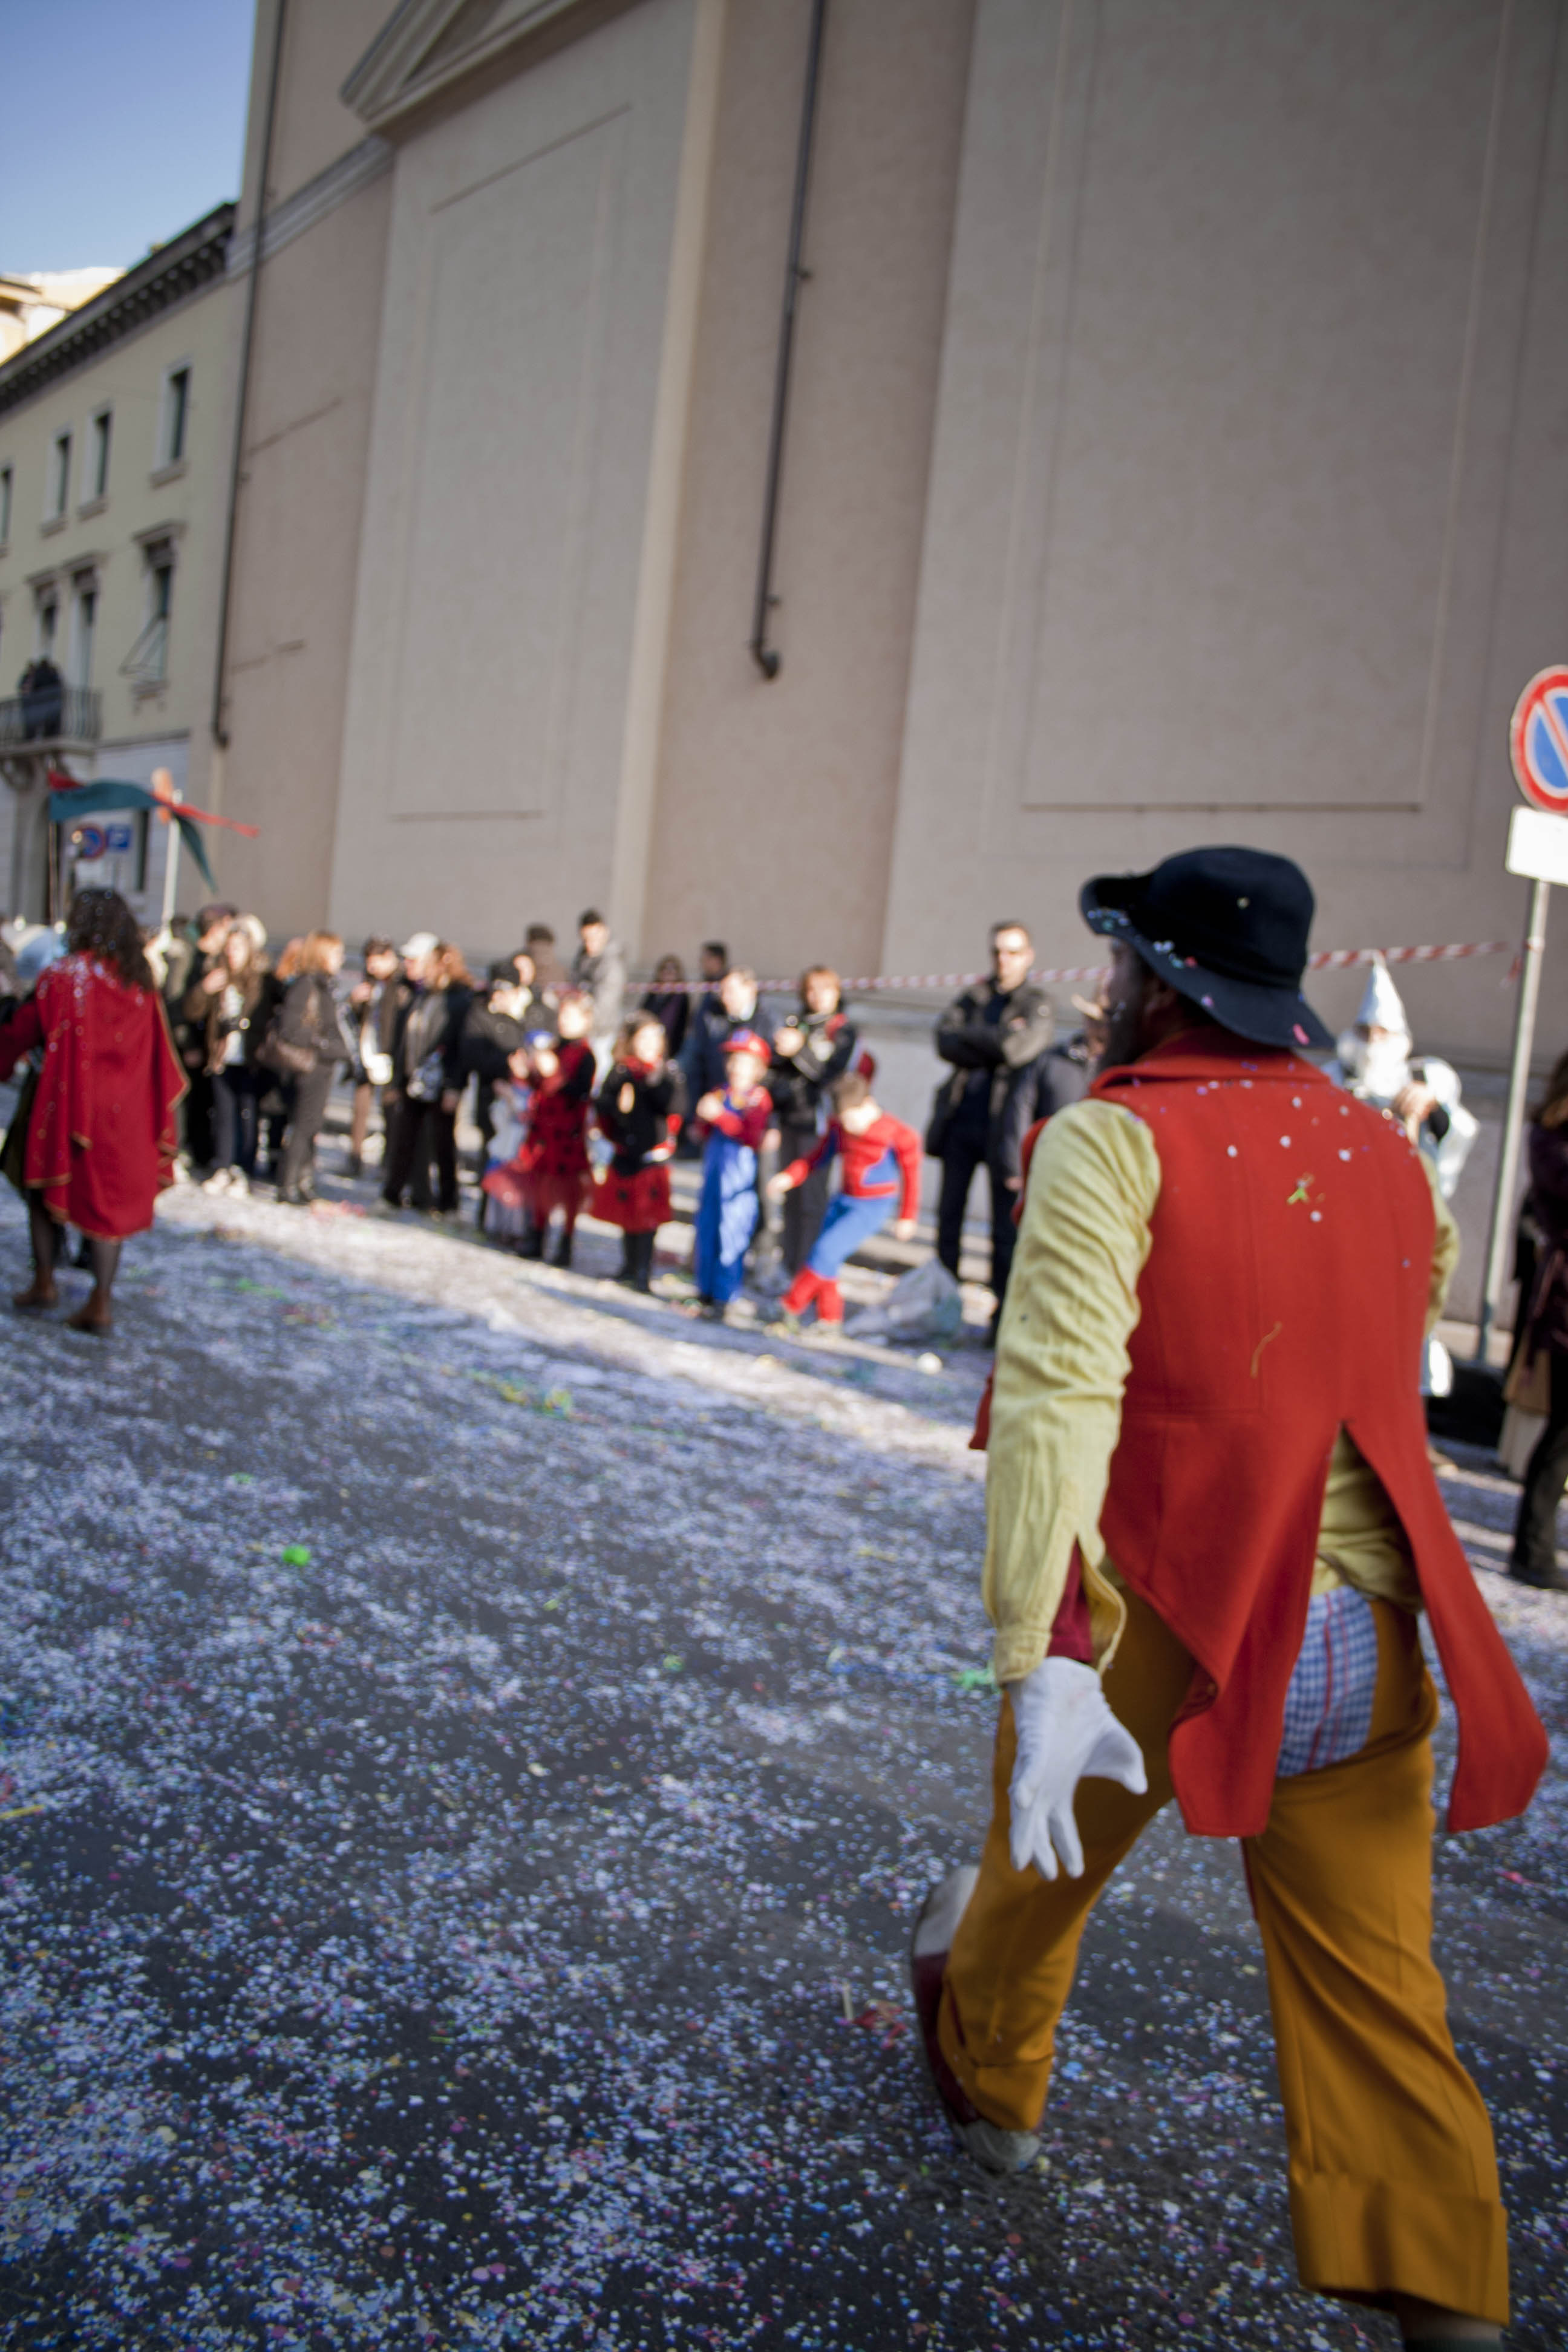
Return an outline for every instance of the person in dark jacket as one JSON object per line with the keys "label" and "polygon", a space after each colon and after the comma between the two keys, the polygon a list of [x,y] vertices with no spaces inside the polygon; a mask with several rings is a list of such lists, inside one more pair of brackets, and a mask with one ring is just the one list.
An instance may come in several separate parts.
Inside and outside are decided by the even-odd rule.
{"label": "person in dark jacket", "polygon": [[387,1087],[392,1075],[391,1041],[397,1007],[400,960],[395,945],[386,937],[373,935],[365,940],[362,953],[362,975],[348,991],[343,1010],[347,1033],[353,1049],[352,1069],[353,1093],[351,1115],[349,1173],[354,1180],[361,1176],[374,1095]]}
{"label": "person in dark jacket", "polygon": [[731,965],[723,973],[715,994],[701,998],[691,1021],[681,1059],[689,1105],[693,1107],[706,1093],[722,1093],[728,1082],[728,1042],[736,1032],[752,1029],[757,1012],[758,988],[756,974],[748,968]]}
{"label": "person in dark jacket", "polygon": [[194,919],[191,940],[182,943],[187,951],[171,959],[165,1004],[175,1048],[186,1075],[187,1090],[177,1110],[182,1156],[189,1168],[208,1168],[213,1159],[213,1087],[206,1069],[205,1003],[195,1017],[186,1013],[186,996],[216,963],[227,929],[238,912],[231,904],[216,902],[202,907]]}
{"label": "person in dark jacket", "polygon": [[62,726],[64,685],[62,675],[47,653],[29,664],[18,683],[23,707],[24,730],[26,740],[46,740],[58,735]]}
{"label": "person in dark jacket", "polygon": [[[391,1207],[402,1207],[405,1190],[415,1209],[453,1214],[459,1204],[455,1127],[464,1081],[460,1038],[473,988],[458,950],[427,933],[416,933],[403,947],[405,990],[400,991],[392,1048],[394,1076],[388,1095],[390,1122],[383,1199]],[[431,1171],[434,1160],[438,1190],[432,1199]]]}
{"label": "person in dark jacket", "polygon": [[[831,967],[817,965],[804,971],[799,983],[800,1007],[773,1033],[773,1059],[765,1078],[776,1109],[781,1169],[810,1159],[826,1125],[825,1107],[829,1088],[854,1065],[858,1035],[842,1010],[840,976]],[[792,1277],[798,1274],[814,1246],[826,1210],[832,1168],[826,1160],[784,1196],[782,1251],[784,1265]]]}
{"label": "person in dark jacket", "polygon": [[683,964],[678,955],[667,954],[658,961],[651,987],[642,997],[640,1010],[658,1022],[665,1033],[667,1057],[676,1062],[679,1060],[690,1015],[691,997],[686,986]]}
{"label": "person in dark jacket", "polygon": [[260,1048],[279,1018],[289,988],[301,971],[306,935],[300,934],[289,939],[274,962],[268,964],[266,954],[266,933],[259,920],[242,914],[238,921],[250,929],[263,965],[262,992],[251,1021],[258,1046],[261,1094],[258,1108],[261,1138],[257,1175],[275,1184],[280,1173],[285,1135],[293,1117],[297,1076],[294,1068],[282,1066],[274,1055],[260,1056]]}
{"label": "person in dark jacket", "polygon": [[1048,1055],[1054,1031],[1049,1000],[1028,981],[1034,950],[1029,933],[1023,924],[1005,920],[991,931],[992,981],[964,991],[942,1014],[934,1032],[937,1051],[953,1072],[939,1089],[924,1148],[943,1164],[938,1221],[938,1257],[957,1276],[963,1222],[973,1175],[984,1164],[990,1183],[994,1338],[1010,1269],[1016,1234],[1013,1212],[1021,1180],[1021,1144],[1030,1126],[1053,1109]]}
{"label": "person in dark jacket", "polygon": [[257,1050],[265,1034],[265,992],[268,976],[247,923],[238,918],[226,926],[220,950],[188,988],[182,1011],[190,1032],[199,1043],[203,1072],[212,1086],[215,1171],[205,1181],[205,1190],[247,1192],[255,1169],[259,1138],[259,1105],[270,1077],[257,1063]]}
{"label": "person in dark jacket", "polygon": [[706,1057],[706,1038],[710,1032],[716,1039],[727,1034],[732,1025],[721,1000],[720,988],[730,967],[726,943],[716,940],[704,942],[700,952],[699,976],[702,992],[692,999],[679,1057],[685,1083],[688,1107],[688,1124],[678,1150],[680,1157],[700,1157],[701,1147],[690,1129],[690,1108],[696,1098],[692,1087],[699,1060]]}
{"label": "person in dark jacket", "polygon": [[611,1164],[595,1194],[594,1213],[623,1229],[623,1260],[616,1279],[643,1293],[649,1292],[657,1231],[671,1215],[669,1166],[686,1104],[681,1070],[669,1056],[663,1025],[645,1012],[626,1025],[616,1045],[616,1057],[595,1103],[598,1125],[615,1150]]}
{"label": "person in dark jacket", "polygon": [[1556,1516],[1568,1477],[1568,1054],[1554,1067],[1528,1137],[1530,1187],[1524,1212],[1537,1238],[1529,1293],[1521,1293],[1521,1366],[1526,1379],[1541,1356],[1546,1358],[1546,1424],[1528,1461],[1514,1532],[1509,1573],[1513,1580],[1541,1590],[1568,1591],[1568,1583],[1556,1561]]}
{"label": "person in dark jacket", "polygon": [[[481,1172],[487,1161],[494,1131],[493,1100],[496,1085],[509,1079],[510,1057],[523,1047],[532,992],[520,979],[514,958],[490,963],[485,993],[473,996],[465,1016],[459,1046],[463,1073],[476,1077],[476,1119],[482,1139],[479,1163]],[[481,1191],[479,1215],[482,1223],[485,1195]]]}
{"label": "person in dark jacket", "polygon": [[314,1197],[314,1149],[339,1067],[353,1059],[352,1046],[342,1028],[332,984],[343,961],[343,941],[336,934],[315,930],[301,942],[296,976],[289,982],[279,1012],[279,1033],[285,1048],[310,1057],[308,1065],[295,1071],[291,1109],[279,1166],[277,1194],[280,1202],[304,1206]]}

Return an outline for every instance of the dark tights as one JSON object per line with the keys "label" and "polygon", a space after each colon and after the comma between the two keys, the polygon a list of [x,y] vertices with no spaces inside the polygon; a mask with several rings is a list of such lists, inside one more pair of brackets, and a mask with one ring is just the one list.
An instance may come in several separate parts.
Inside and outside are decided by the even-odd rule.
{"label": "dark tights", "polygon": [[1513,1538],[1511,1564],[1534,1579],[1550,1580],[1556,1572],[1556,1524],[1558,1508],[1568,1479],[1568,1354],[1552,1350],[1550,1407],[1546,1423],[1527,1464]]}
{"label": "dark tights", "polygon": [[[62,1230],[36,1198],[28,1199],[30,1238],[35,1268],[39,1280],[49,1281],[54,1272]],[[95,1286],[105,1296],[110,1291],[118,1268],[121,1246],[119,1239],[87,1235]]]}

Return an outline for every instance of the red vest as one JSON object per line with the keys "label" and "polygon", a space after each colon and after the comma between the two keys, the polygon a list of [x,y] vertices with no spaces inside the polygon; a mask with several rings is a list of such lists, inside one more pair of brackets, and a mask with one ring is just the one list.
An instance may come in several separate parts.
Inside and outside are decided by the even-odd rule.
{"label": "red vest", "polygon": [[1447,1819],[1452,1830],[1481,1827],[1523,1811],[1546,1761],[1546,1738],[1453,1531],[1428,1459],[1419,1376],[1435,1223],[1426,1179],[1402,1129],[1295,1056],[1205,1031],[1102,1076],[1090,1091],[1146,1122],[1163,1169],[1117,1447],[1100,1524],[1111,1561],[1194,1655],[1194,1682],[1171,1734],[1172,1779],[1189,1829],[1215,1836],[1258,1833],[1268,1822],[1288,1683],[1302,1641],[1330,1455],[1342,1424],[1384,1484],[1410,1542],[1421,1591],[1459,1721],[1458,1759]]}

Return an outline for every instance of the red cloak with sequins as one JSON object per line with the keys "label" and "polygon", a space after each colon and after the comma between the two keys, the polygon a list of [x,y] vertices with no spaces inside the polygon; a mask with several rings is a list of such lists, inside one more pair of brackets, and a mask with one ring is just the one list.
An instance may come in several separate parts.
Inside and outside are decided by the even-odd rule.
{"label": "red cloak with sequins", "polygon": [[24,1166],[25,1184],[40,1189],[51,1215],[88,1234],[119,1239],[151,1225],[156,1194],[170,1183],[177,1142],[174,1112],[186,1086],[158,994],[129,985],[102,961],[79,954],[67,957],[43,972],[33,998],[0,1033],[0,1077],[8,1076],[24,1054],[42,1044],[45,1055],[28,1127]]}

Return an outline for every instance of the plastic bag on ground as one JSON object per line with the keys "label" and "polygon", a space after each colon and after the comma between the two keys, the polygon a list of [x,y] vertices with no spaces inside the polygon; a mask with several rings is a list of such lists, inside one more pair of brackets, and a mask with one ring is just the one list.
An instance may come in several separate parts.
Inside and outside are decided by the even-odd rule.
{"label": "plastic bag on ground", "polygon": [[863,1339],[884,1338],[901,1341],[953,1339],[962,1328],[963,1310],[959,1283],[935,1257],[901,1276],[879,1303],[861,1309],[846,1320],[846,1337]]}

